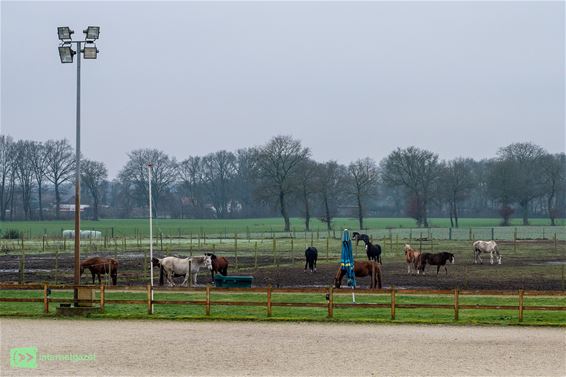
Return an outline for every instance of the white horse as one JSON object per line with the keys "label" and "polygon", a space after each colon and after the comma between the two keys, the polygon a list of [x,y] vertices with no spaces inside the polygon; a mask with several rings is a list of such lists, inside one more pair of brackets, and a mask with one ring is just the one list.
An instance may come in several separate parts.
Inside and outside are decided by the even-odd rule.
{"label": "white horse", "polygon": [[[187,285],[189,277],[192,273],[193,277],[193,285],[197,286],[197,274],[201,267],[207,268],[208,270],[212,270],[212,265],[211,256],[202,255],[204,256],[196,256],[188,258],[167,257],[157,260],[160,266],[160,277],[159,284],[163,286],[163,276],[165,271],[169,285],[170,287],[175,286],[173,279],[173,275],[184,275],[185,278],[181,285]],[[188,270],[190,265],[190,271]]]}
{"label": "white horse", "polygon": [[492,240],[490,241],[486,241],[478,240],[473,243],[474,257],[474,263],[478,262],[483,263],[481,257],[481,253],[490,253],[490,263],[494,265],[494,253],[497,255],[498,264],[501,264],[501,256],[498,250],[496,242]]}

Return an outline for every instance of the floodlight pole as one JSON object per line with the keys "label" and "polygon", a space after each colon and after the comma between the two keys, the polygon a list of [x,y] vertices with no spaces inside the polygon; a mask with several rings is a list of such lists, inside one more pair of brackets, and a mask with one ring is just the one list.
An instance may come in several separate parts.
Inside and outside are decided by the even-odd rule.
{"label": "floodlight pole", "polygon": [[148,183],[149,205],[149,224],[150,246],[150,284],[152,288],[151,291],[151,314],[153,314],[153,287],[154,283],[153,268],[153,238],[152,215],[152,166],[154,166],[150,163],[147,165],[148,169]]}
{"label": "floodlight pole", "polygon": [[74,262],[74,305],[75,307],[79,306],[78,297],[78,287],[80,284],[80,183],[81,179],[80,172],[80,110],[80,90],[81,54],[81,42],[75,42],[77,45],[77,83],[76,106],[76,163],[75,190],[75,217]]}
{"label": "floodlight pole", "polygon": [[[80,186],[81,176],[80,161],[81,157],[80,146],[81,141],[80,130],[80,125],[81,117],[80,113],[81,107],[80,95],[81,89],[81,56],[83,44],[88,43],[94,43],[94,40],[98,39],[99,27],[94,27],[95,34],[88,34],[92,27],[88,26],[87,30],[83,31],[87,35],[87,39],[80,41],[73,41],[70,36],[74,33],[67,27],[58,27],[58,35],[62,44],[59,48],[59,52],[62,63],[72,63],[74,54],[77,55],[76,114],[76,144],[75,167],[75,214],[74,218],[75,222],[74,239],[74,306],[79,307],[78,291],[80,283],[80,212],[81,208],[80,201]],[[60,48],[69,48],[70,61],[65,60]],[[74,43],[78,49],[75,54],[70,47]],[[96,54],[99,50],[94,50],[94,57],[84,57],[87,58],[96,58]]]}

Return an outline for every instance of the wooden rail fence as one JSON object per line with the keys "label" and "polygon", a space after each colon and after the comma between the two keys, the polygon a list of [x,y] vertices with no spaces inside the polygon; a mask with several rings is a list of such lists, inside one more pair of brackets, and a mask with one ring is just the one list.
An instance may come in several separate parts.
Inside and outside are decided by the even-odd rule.
{"label": "wooden rail fence", "polygon": [[[108,304],[120,304],[147,305],[148,314],[152,314],[154,305],[203,305],[205,310],[205,315],[210,316],[212,306],[262,306],[266,308],[266,313],[270,318],[273,306],[326,308],[330,319],[334,316],[334,308],[391,308],[391,320],[396,320],[396,309],[450,309],[454,311],[454,320],[458,322],[460,310],[518,310],[518,320],[522,322],[524,311],[566,311],[566,306],[532,305],[524,305],[525,296],[557,296],[566,297],[566,291],[533,291],[461,290],[457,289],[447,290],[398,289],[394,288],[384,289],[355,289],[356,294],[390,296],[389,303],[335,303],[335,295],[350,295],[354,291],[347,289],[336,290],[332,288],[273,288],[269,286],[265,288],[219,288],[208,286],[201,288],[189,288],[179,287],[169,288],[146,286],[112,286],[82,285],[76,287],[87,288],[99,291],[99,297],[97,301],[102,312]],[[0,297],[0,302],[34,302],[43,303],[44,312],[49,313],[49,303],[74,303],[73,298],[59,298],[49,297],[52,290],[73,290],[75,285],[50,285],[46,284],[0,284],[0,290],[40,290],[43,294],[43,298]],[[519,303],[515,305],[460,304],[460,296],[486,296],[517,297]],[[272,293],[301,294],[320,294],[326,296],[326,303],[303,302],[273,302]],[[266,301],[220,301],[211,299],[211,292],[234,293],[262,293],[266,295]],[[396,298],[400,296],[414,296],[445,295],[453,297],[453,302],[449,304],[407,303],[398,303]],[[205,293],[205,300],[157,300],[153,298],[153,292],[170,293]],[[147,299],[106,299],[107,291],[147,293]],[[93,300],[77,300],[81,303],[93,303]]]}

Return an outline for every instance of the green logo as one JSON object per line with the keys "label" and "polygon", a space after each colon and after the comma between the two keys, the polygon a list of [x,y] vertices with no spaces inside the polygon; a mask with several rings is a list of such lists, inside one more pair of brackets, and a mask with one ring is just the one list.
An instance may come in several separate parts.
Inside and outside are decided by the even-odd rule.
{"label": "green logo", "polygon": [[13,368],[37,368],[37,347],[26,347],[24,348],[12,348],[10,351],[10,366]]}

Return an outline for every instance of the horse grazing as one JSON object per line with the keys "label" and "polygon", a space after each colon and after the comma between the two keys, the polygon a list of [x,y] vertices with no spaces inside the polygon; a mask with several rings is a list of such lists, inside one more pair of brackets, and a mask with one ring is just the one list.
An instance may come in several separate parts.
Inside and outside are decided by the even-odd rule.
{"label": "horse grazing", "polygon": [[352,235],[352,240],[355,240],[356,242],[356,247],[361,239],[365,243],[369,242],[369,236],[366,234],[361,234],[357,232],[353,232]]}
{"label": "horse grazing", "polygon": [[224,276],[227,276],[228,266],[229,264],[228,259],[222,256],[218,257],[215,254],[211,253],[205,253],[205,256],[210,256],[212,265],[211,276],[214,282],[214,277],[215,273],[218,273]]}
{"label": "horse grazing", "polygon": [[421,253],[418,259],[418,270],[422,271],[423,275],[425,274],[425,268],[427,263],[430,265],[437,265],[437,276],[441,266],[444,266],[447,275],[446,261],[450,261],[453,265],[455,260],[454,254],[447,252],[434,253],[436,254],[428,253]]}
{"label": "horse grazing", "polygon": [[181,285],[187,285],[190,274],[193,274],[193,285],[197,286],[197,274],[200,268],[206,268],[212,271],[212,262],[210,256],[202,255],[204,256],[196,256],[188,258],[167,257],[157,260],[160,267],[160,274],[159,285],[164,285],[164,275],[166,273],[169,286],[176,286],[172,278],[175,275],[184,275],[185,278]]}
{"label": "horse grazing", "polygon": [[[371,261],[354,261],[354,272],[356,277],[364,277],[369,276],[371,277],[370,284],[370,288],[382,288],[381,269],[380,264],[373,260]],[[343,278],[347,271],[339,268],[334,280],[334,284],[336,288],[340,288],[341,284]]]}
{"label": "horse grazing", "polygon": [[408,274],[412,274],[412,270],[411,266],[413,266],[415,272],[418,272],[418,259],[421,254],[421,252],[414,249],[408,244],[407,243],[404,247],[405,259],[407,266],[408,270]]}
{"label": "horse grazing", "polygon": [[367,253],[368,260],[373,260],[377,261],[381,264],[382,263],[381,258],[381,251],[382,253],[381,246],[378,244],[373,244],[368,240],[369,241],[365,241],[366,255]]}
{"label": "horse grazing", "polygon": [[474,257],[474,264],[476,264],[479,258],[480,265],[484,263],[481,258],[481,253],[490,253],[490,263],[494,265],[494,253],[497,255],[498,264],[501,264],[501,256],[498,249],[496,242],[492,240],[490,241],[484,241],[478,240],[473,243]]}
{"label": "horse grazing", "polygon": [[112,285],[117,285],[117,273],[118,263],[115,259],[111,258],[96,257],[92,257],[80,262],[80,276],[82,276],[85,268],[89,269],[92,275],[93,285],[95,282],[95,275],[98,275],[99,284],[101,284],[101,274],[105,275],[109,274],[112,280]]}
{"label": "horse grazing", "polygon": [[318,252],[316,248],[311,246],[312,247],[308,247],[305,251],[305,257],[306,259],[304,271],[305,273],[307,270],[307,265],[311,272],[316,272],[316,264],[317,260]]}

